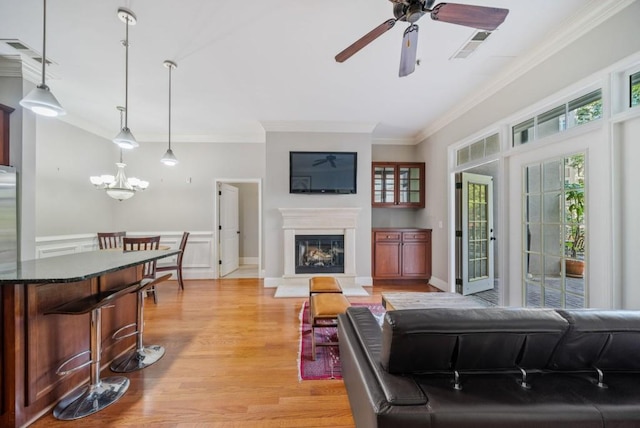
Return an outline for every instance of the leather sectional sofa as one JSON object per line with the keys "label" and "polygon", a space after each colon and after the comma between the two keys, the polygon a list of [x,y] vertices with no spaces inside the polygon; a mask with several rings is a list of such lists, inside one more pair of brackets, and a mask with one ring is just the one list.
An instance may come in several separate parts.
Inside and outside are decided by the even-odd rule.
{"label": "leather sectional sofa", "polygon": [[366,307],[352,307],[339,317],[339,343],[343,376],[356,426],[360,428],[392,427],[479,428],[559,427],[566,428],[617,427],[640,427],[640,311],[563,310],[510,308],[456,309],[418,309],[388,311],[381,326]]}

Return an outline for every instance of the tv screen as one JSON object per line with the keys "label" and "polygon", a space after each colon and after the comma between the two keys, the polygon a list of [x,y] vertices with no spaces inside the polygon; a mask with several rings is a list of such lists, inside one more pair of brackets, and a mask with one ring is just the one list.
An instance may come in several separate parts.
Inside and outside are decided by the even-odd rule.
{"label": "tv screen", "polygon": [[290,193],[312,193],[335,194],[354,194],[358,191],[356,185],[357,167],[357,152],[290,152]]}

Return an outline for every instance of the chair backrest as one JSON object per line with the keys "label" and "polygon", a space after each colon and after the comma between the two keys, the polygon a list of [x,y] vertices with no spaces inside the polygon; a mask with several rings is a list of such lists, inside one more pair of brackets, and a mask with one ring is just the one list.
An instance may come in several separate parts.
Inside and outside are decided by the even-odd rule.
{"label": "chair backrest", "polygon": [[189,232],[184,232],[179,246],[180,252],[178,255],[177,260],[177,265],[180,266],[182,265],[182,261],[184,254],[188,238],[190,234]]}
{"label": "chair backrest", "polygon": [[[123,248],[125,252],[134,251],[159,250],[160,236],[142,237],[125,237],[122,238],[123,242]],[[143,278],[155,278],[156,270],[156,260],[144,264]]]}
{"label": "chair backrest", "polygon": [[122,246],[122,238],[126,236],[126,232],[97,232],[99,247],[100,249],[121,248]]}

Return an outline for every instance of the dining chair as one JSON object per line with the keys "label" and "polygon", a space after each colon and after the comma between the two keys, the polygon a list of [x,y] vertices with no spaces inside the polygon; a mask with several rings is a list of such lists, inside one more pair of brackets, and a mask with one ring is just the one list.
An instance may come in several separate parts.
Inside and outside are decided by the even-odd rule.
{"label": "dining chair", "polygon": [[[140,237],[125,237],[122,238],[124,252],[136,251],[159,250],[160,236]],[[155,259],[154,261],[146,262],[143,266],[143,282],[147,283],[155,279],[157,268],[157,263]],[[157,295],[155,285],[148,288],[148,291],[153,294],[154,301],[157,305]]]}
{"label": "dining chair", "polygon": [[177,277],[180,289],[184,290],[182,267],[183,258],[188,238],[190,234],[189,232],[184,232],[179,246],[180,252],[177,256],[176,262],[172,265],[160,266],[156,267],[156,271],[170,271],[175,270],[177,273]]}
{"label": "dining chair", "polygon": [[97,232],[99,246],[99,250],[100,249],[122,248],[122,238],[126,236],[126,232]]}

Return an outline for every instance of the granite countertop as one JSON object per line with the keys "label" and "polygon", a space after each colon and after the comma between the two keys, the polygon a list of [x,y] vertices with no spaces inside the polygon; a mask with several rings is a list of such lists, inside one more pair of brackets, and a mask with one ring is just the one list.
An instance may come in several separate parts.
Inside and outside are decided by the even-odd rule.
{"label": "granite countertop", "polygon": [[150,261],[172,256],[181,253],[177,248],[172,250],[136,251],[127,252],[117,251],[92,251],[19,262],[14,269],[3,269],[0,273],[0,285],[19,284],[54,283],[65,283],[81,281]]}

